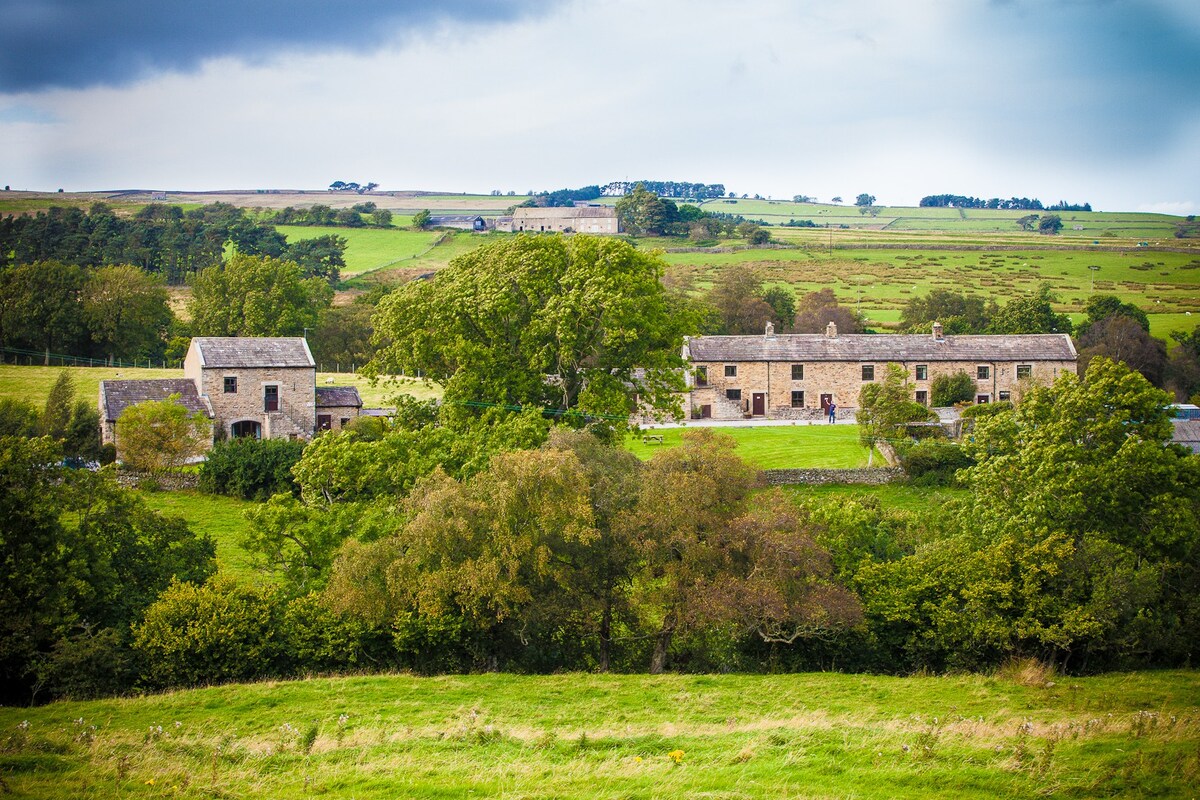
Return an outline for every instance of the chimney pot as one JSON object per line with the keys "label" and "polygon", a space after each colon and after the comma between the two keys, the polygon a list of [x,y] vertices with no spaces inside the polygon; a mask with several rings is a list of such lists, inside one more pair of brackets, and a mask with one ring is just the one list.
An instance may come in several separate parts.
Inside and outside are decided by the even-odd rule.
{"label": "chimney pot", "polygon": [[938,341],[943,340],[943,325],[939,322],[934,322],[932,328],[933,338]]}
{"label": "chimney pot", "polygon": [[832,320],[828,322],[825,334],[827,338],[837,338],[838,334],[836,324]]}
{"label": "chimney pot", "polygon": [[768,321],[765,325],[765,338],[774,338],[774,327],[772,322]]}

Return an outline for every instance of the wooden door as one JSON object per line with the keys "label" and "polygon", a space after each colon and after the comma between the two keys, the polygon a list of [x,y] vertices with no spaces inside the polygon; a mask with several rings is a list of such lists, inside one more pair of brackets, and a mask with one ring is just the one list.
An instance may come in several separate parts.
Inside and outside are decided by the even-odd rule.
{"label": "wooden door", "polygon": [[832,404],[833,400],[832,394],[820,394],[820,406],[823,411],[827,411],[829,406]]}
{"label": "wooden door", "polygon": [[765,416],[765,393],[753,393],[752,398],[752,416]]}

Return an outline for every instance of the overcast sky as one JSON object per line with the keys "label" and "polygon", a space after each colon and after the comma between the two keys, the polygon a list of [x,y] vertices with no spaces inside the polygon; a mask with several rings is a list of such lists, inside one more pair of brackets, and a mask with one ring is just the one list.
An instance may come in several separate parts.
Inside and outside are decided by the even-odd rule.
{"label": "overcast sky", "polygon": [[1090,202],[1099,210],[1200,211],[1200,3],[1196,0],[1010,0],[1003,2],[897,0],[672,0],[337,2],[326,0],[0,0],[0,182],[19,190],[321,188],[336,180],[380,183],[381,188],[480,192],[574,187],[620,179],[689,180],[775,197],[874,194],[882,204],[913,205],[925,194],[945,193]]}

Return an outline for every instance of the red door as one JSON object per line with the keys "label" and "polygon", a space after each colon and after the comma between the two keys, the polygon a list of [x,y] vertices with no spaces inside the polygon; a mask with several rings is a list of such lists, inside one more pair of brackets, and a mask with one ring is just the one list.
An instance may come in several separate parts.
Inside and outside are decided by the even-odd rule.
{"label": "red door", "polygon": [[833,403],[832,394],[820,394],[820,406],[823,411],[827,411],[829,406]]}
{"label": "red door", "polygon": [[754,416],[765,416],[765,393],[753,393],[752,398],[753,407],[752,414]]}

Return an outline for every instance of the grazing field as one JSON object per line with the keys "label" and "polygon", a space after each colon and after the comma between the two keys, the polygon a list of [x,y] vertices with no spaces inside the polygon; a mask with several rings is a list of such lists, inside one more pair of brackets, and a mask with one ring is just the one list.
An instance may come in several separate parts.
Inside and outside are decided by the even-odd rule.
{"label": "grazing field", "polygon": [[1163,252],[1139,248],[1117,249],[1081,249],[958,250],[930,248],[893,248],[834,249],[832,257],[821,249],[755,249],[707,253],[665,253],[664,258],[674,273],[688,278],[700,288],[711,286],[726,265],[745,264],[760,270],[768,284],[789,286],[802,293],[832,287],[842,303],[856,307],[872,320],[881,323],[896,322],[906,301],[939,288],[985,297],[1002,303],[1015,297],[1032,296],[1044,285],[1059,299],[1058,310],[1079,313],[1091,294],[1113,294],[1148,311],[1154,333],[1165,338],[1173,330],[1192,330],[1200,321],[1200,253]]}
{"label": "grazing field", "polygon": [[440,236],[439,232],[405,230],[394,228],[358,228],[280,225],[275,228],[292,242],[330,235],[343,236],[347,241],[345,256],[346,266],[340,273],[347,278],[366,272],[381,269],[415,259],[435,246]]}
{"label": "grazing field", "polygon": [[[867,466],[869,452],[858,442],[858,427],[854,425],[816,425],[705,428],[732,437],[737,443],[737,454],[749,464],[759,469],[819,467],[824,468],[849,468]],[[651,429],[627,436],[626,447],[641,459],[649,459],[658,451],[681,444],[684,428]],[[642,439],[647,434],[663,436],[663,444],[647,444]],[[877,451],[873,462],[879,466],[884,463]]]}
{"label": "grazing field", "polygon": [[831,674],[727,675],[379,676],[224,686],[145,697],[0,709],[0,771],[6,792],[29,798],[93,797],[339,797],[676,798],[974,798],[1056,796],[1191,797],[1200,778],[1200,677],[1195,671],[1163,671],[1071,678],[1014,669],[989,676],[895,677]]}
{"label": "grazing field", "polygon": [[262,575],[253,569],[250,558],[240,544],[242,532],[246,524],[243,513],[254,503],[221,495],[213,495],[192,491],[139,491],[139,494],[150,508],[165,515],[182,517],[193,531],[211,536],[216,546],[217,561],[220,570],[244,580],[256,580]]}
{"label": "grazing field", "polygon": [[876,500],[885,507],[907,511],[917,511],[938,505],[947,500],[966,496],[969,490],[956,488],[917,486],[902,482],[880,485],[861,485],[839,484],[816,486],[786,486],[781,488],[797,502],[823,502],[830,499],[847,500]]}
{"label": "grazing field", "polygon": [[[77,399],[97,402],[100,380],[182,378],[182,369],[151,369],[137,368],[21,366],[0,364],[0,397],[25,400],[40,406],[44,404],[55,381],[62,370],[67,369],[75,380]],[[357,387],[366,407],[388,406],[388,401],[397,394],[408,394],[422,400],[440,396],[440,390],[426,382],[407,378],[381,379],[374,384],[368,379],[357,374],[319,371],[317,375],[317,385],[352,385]]]}

